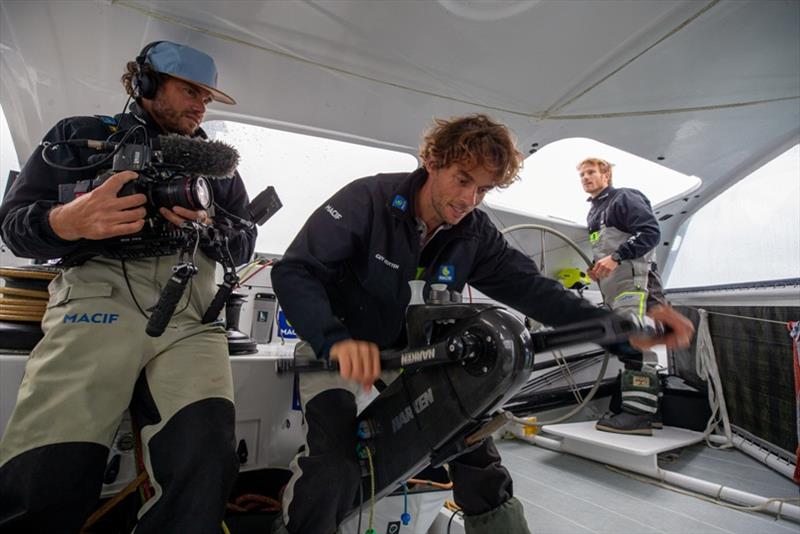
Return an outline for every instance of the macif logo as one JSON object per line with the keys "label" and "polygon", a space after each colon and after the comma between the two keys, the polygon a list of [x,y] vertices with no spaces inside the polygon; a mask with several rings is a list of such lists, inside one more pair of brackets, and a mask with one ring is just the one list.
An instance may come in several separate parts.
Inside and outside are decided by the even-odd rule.
{"label": "macif logo", "polygon": [[99,312],[97,313],[89,314],[85,313],[81,314],[65,314],[63,320],[64,324],[82,323],[103,324],[111,324],[118,320],[119,316],[118,314],[106,313]]}
{"label": "macif logo", "polygon": [[440,266],[437,272],[437,282],[453,282],[455,277],[455,269],[454,265],[450,264]]}
{"label": "macif logo", "polygon": [[397,433],[400,429],[414,418],[414,413],[419,414],[430,406],[434,401],[432,390],[433,389],[429,388],[424,392],[410,405],[392,419],[392,432]]}
{"label": "macif logo", "polygon": [[338,220],[342,218],[342,214],[337,210],[329,204],[325,206],[325,211],[329,213],[335,220]]}
{"label": "macif logo", "polygon": [[298,337],[295,330],[284,314],[283,310],[278,311],[278,321],[279,337],[289,339],[294,339]]}

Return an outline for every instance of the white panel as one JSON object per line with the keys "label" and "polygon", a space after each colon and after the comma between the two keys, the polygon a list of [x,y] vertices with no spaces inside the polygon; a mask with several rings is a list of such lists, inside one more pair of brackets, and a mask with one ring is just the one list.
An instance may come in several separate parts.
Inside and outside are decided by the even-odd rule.
{"label": "white panel", "polygon": [[796,146],[746,178],[702,208],[690,221],[677,251],[676,260],[667,280],[667,287],[678,288],[781,279],[800,277],[800,146]]}

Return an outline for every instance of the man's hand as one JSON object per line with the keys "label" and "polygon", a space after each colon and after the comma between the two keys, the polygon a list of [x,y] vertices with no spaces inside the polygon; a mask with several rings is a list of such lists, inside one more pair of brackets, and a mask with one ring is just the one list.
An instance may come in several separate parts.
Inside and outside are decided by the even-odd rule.
{"label": "man's hand", "polygon": [[134,171],[124,171],[113,175],[101,185],[92,191],[80,196],[66,204],[57,206],[49,212],[48,219],[51,227],[57,236],[68,241],[75,241],[82,238],[96,240],[136,233],[143,228],[146,210],[143,206],[147,200],[145,194],[134,194],[117,198],[117,194],[124,185],[138,176]]}
{"label": "man's hand", "polygon": [[690,321],[671,307],[667,305],[658,305],[647,311],[647,315],[662,323],[672,331],[663,336],[641,337],[631,337],[628,342],[634,347],[640,350],[647,349],[655,345],[664,344],[669,348],[673,349],[684,348],[688,347],[694,335],[694,327]]}
{"label": "man's hand", "polygon": [[172,210],[163,207],[159,209],[159,213],[170,222],[179,227],[183,222],[188,221],[197,222],[203,224],[211,224],[212,220],[205,210],[198,210],[196,211],[187,209],[180,206],[173,206]]}
{"label": "man's hand", "polygon": [[597,281],[607,277],[620,265],[609,255],[599,260],[589,269],[588,274],[591,279]]}
{"label": "man's hand", "polygon": [[329,351],[330,359],[338,362],[341,377],[362,384],[365,390],[369,391],[372,385],[379,376],[381,371],[380,362],[380,353],[377,345],[371,342],[360,340],[347,339],[335,343]]}

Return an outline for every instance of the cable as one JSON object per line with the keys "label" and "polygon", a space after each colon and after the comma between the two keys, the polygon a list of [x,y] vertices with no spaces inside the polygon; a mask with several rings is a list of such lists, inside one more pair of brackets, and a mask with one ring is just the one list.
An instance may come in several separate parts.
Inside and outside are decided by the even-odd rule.
{"label": "cable", "polygon": [[124,145],[128,137],[138,130],[142,130],[145,134],[146,143],[148,138],[146,130],[143,125],[136,125],[128,130],[113,151],[97,162],[93,164],[73,167],[57,164],[51,161],[47,155],[47,150],[61,145],[74,144],[77,140],[60,141],[53,143],[46,142],[42,143],[42,147],[41,155],[44,162],[48,165],[56,169],[77,172],[98,168],[109,160],[119,152]]}
{"label": "cable", "polygon": [[[124,279],[128,288],[131,297],[141,314],[145,319],[149,320],[150,316],[146,312],[141,306],[136,298],[129,279],[126,267],[125,259],[121,259],[121,263]],[[187,299],[185,306],[172,315],[176,316],[185,311],[190,304],[191,300],[193,281],[193,279],[190,279],[188,285],[189,296]],[[195,254],[197,249],[195,248]]]}
{"label": "cable", "polygon": [[359,480],[359,500],[358,515],[358,519],[356,533],[359,534],[361,533],[362,519],[362,514],[361,516],[362,511],[363,499],[363,485]]}
{"label": "cable", "polygon": [[411,516],[408,512],[408,486],[406,481],[402,483],[404,502],[404,510],[401,516],[401,521],[404,526],[410,524]]}
{"label": "cable", "polygon": [[237,276],[241,278],[248,275],[256,266],[260,264],[260,260],[254,260],[239,268],[236,272]]}
{"label": "cable", "polygon": [[243,272],[250,268],[251,268],[256,265],[261,261],[255,259],[243,265],[236,270],[236,273],[241,276]]}
{"label": "cable", "polygon": [[368,523],[368,528],[365,532],[365,534],[375,534],[373,527],[373,520],[375,500],[375,477],[374,468],[371,451],[369,446],[365,446],[368,460],[370,475],[370,492],[371,490]]}
{"label": "cable", "polygon": [[452,523],[456,515],[460,514],[461,513],[463,518],[463,512],[459,509],[455,510],[454,510],[447,524],[447,534],[451,534],[451,529]]}
{"label": "cable", "polygon": [[266,268],[272,265],[275,262],[272,260],[267,260],[266,262],[253,272],[248,274],[246,277],[239,281],[238,286],[242,286],[245,282],[249,280],[255,276]]}
{"label": "cable", "polygon": [[[126,111],[131,101],[133,96],[131,92],[126,100],[120,115],[123,115]],[[107,139],[107,140],[115,134],[117,132],[113,132]]]}
{"label": "cable", "polygon": [[718,312],[715,312],[704,310],[707,314],[723,316],[729,317],[756,321],[775,324],[785,325],[786,323],[785,321],[781,321],[765,319],[756,317],[736,315]]}
{"label": "cable", "polygon": [[129,290],[129,293],[136,306],[140,312],[145,318],[149,320],[149,317],[145,311],[141,306],[136,298],[129,279],[126,267],[126,262],[122,258],[121,263],[123,274],[124,279]]}
{"label": "cable", "polygon": [[411,478],[406,482],[410,484],[423,485],[444,490],[450,490],[454,487],[452,482],[444,483],[437,482],[430,480],[426,480],[414,478]]}
{"label": "cable", "polygon": [[[134,457],[137,473],[142,474],[147,474],[144,458],[143,445],[141,434],[141,428],[136,418],[131,416],[131,425],[134,438]],[[140,499],[142,504],[151,498],[155,492],[149,480],[149,476],[146,476],[144,480],[139,486]]]}
{"label": "cable", "polygon": [[104,515],[125,498],[134,491],[148,479],[148,472],[142,471],[139,475],[126,485],[126,486],[94,512],[86,521],[80,531],[83,532],[101,519]]}
{"label": "cable", "polygon": [[242,217],[240,217],[226,210],[220,205],[215,202],[213,204],[214,208],[220,210],[223,214],[234,220],[231,222],[237,222],[241,224],[250,229],[254,229],[256,225],[252,222]]}

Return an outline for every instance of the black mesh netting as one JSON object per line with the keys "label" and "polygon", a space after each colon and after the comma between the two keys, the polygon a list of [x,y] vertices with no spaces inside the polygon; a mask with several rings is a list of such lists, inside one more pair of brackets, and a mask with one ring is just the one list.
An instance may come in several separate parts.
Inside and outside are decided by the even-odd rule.
{"label": "black mesh netting", "polygon": [[[796,413],[792,347],[786,324],[789,320],[800,320],[800,307],[704,307],[709,312],[708,321],[731,423],[786,451],[795,451],[797,447]],[[669,355],[670,371],[696,387],[705,388],[704,383],[696,376],[693,357],[694,343],[690,349],[683,351],[671,351]],[[695,308],[675,307],[698,325],[699,316]],[[720,314],[736,315],[777,321],[781,324],[738,318]]]}

